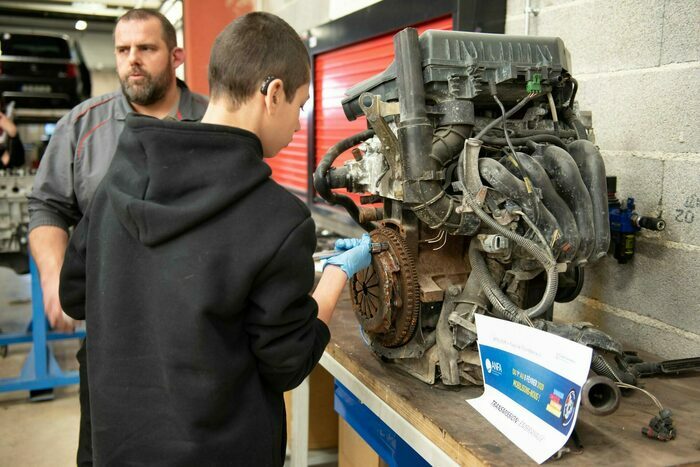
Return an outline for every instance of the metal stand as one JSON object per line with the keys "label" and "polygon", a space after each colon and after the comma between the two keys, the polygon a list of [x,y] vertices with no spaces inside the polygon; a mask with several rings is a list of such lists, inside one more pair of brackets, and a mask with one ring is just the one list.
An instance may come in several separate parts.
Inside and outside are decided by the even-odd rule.
{"label": "metal stand", "polygon": [[25,333],[0,334],[0,347],[14,344],[32,342],[32,347],[21,370],[19,377],[0,379],[0,392],[4,392],[24,390],[35,391],[47,390],[57,387],[79,383],[78,371],[62,371],[48,345],[49,341],[80,338],[85,338],[85,331],[77,331],[73,333],[64,333],[48,331],[48,324],[44,314],[42,293],[37,268],[32,258],[30,256],[30,267],[32,290],[32,318]]}

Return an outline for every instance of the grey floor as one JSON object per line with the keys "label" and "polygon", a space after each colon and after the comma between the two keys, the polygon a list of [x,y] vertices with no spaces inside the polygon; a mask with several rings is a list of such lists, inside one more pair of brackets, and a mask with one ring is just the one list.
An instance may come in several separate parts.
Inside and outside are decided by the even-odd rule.
{"label": "grey floor", "polygon": [[[77,440],[79,417],[79,408],[77,386],[54,390],[54,400],[45,402],[30,402],[28,391],[20,391],[0,393],[0,464],[16,466],[64,466],[75,465],[74,457]],[[5,332],[19,332],[25,330],[31,316],[30,283],[29,275],[19,276],[9,269],[0,267],[0,328]],[[18,376],[30,348],[30,344],[9,345],[7,357],[0,359],[0,378],[10,378]],[[59,365],[66,370],[77,369],[77,363],[74,356],[78,348],[78,341],[67,341],[60,343],[52,344]]]}
{"label": "grey floor", "polygon": [[[77,444],[79,416],[78,387],[57,388],[53,394],[53,400],[41,402],[30,402],[28,391],[20,391],[0,393],[0,465],[15,466],[59,467],[75,465],[75,451]],[[20,332],[25,330],[31,315],[30,275],[19,276],[9,269],[0,266],[0,327],[3,332]],[[29,344],[9,345],[7,356],[3,358],[0,351],[0,378],[12,378],[18,376],[30,348]],[[77,370],[76,354],[79,345],[76,339],[52,344],[52,349],[61,368],[65,370]],[[313,450],[309,454],[309,465],[332,467],[337,465],[337,450]],[[289,457],[285,465],[289,465]]]}

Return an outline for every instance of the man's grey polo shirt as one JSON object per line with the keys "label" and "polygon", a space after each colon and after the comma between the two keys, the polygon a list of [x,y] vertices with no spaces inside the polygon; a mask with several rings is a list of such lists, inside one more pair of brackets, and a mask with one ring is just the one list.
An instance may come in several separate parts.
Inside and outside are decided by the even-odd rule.
{"label": "man's grey polo shirt", "polygon": [[[121,90],[112,93],[92,98],[80,104],[59,120],[39,167],[28,203],[30,217],[29,230],[44,225],[56,226],[66,230],[79,221],[86,210],[89,202],[111,163],[127,114],[133,111]],[[207,105],[207,99],[203,96],[190,92],[184,82],[177,80],[181,94],[176,116],[179,120],[201,120]]]}

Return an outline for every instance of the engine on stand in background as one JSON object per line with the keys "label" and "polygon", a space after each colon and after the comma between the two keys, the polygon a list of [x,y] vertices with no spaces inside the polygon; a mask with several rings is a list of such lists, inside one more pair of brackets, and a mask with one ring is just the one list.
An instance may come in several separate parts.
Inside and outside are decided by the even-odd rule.
{"label": "engine on stand in background", "polygon": [[27,174],[24,169],[16,169],[12,170],[0,170],[0,266],[6,266],[11,268],[18,274],[24,274],[29,272],[28,240],[27,241],[29,217],[27,206],[27,196],[31,191],[34,179],[34,175]]}
{"label": "engine on stand in background", "polygon": [[[577,81],[569,74],[571,58],[559,38],[513,36],[430,30],[420,36],[410,27],[394,36],[395,60],[384,72],[349,89],[342,105],[349,120],[365,115],[371,128],[338,143],[325,156],[314,174],[314,187],[328,203],[341,205],[370,233],[373,242],[388,243],[389,250],[373,255],[372,267],[350,279],[353,308],[372,350],[425,382],[457,385],[481,382],[474,316],[479,312],[545,330],[594,348],[592,370],[611,379],[595,380],[600,389],[614,399],[619,392],[614,382],[635,383],[635,374],[627,367],[620,343],[588,324],[553,324],[553,303],[573,300],[582,288],[585,266],[605,256],[611,239],[604,163],[576,109]],[[338,167],[331,166],[341,153],[356,146],[353,159]],[[362,194],[361,206],[335,188]]]}

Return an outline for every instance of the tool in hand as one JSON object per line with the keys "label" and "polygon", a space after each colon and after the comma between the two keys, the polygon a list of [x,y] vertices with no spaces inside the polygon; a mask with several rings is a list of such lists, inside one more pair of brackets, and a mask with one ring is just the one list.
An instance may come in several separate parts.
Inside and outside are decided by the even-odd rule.
{"label": "tool in hand", "polygon": [[[313,260],[317,261],[330,258],[338,255],[348,250],[342,250],[334,249],[332,250],[324,250],[313,254]],[[370,252],[373,254],[388,250],[389,246],[387,242],[372,242],[370,245]]]}

